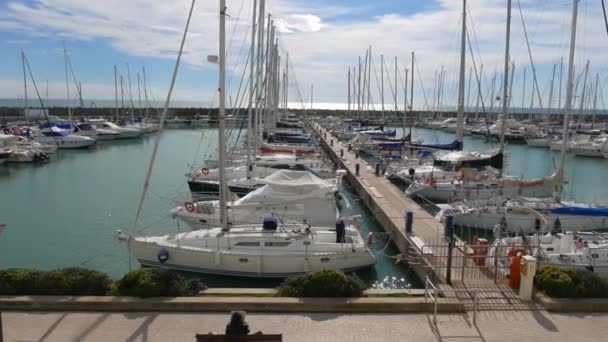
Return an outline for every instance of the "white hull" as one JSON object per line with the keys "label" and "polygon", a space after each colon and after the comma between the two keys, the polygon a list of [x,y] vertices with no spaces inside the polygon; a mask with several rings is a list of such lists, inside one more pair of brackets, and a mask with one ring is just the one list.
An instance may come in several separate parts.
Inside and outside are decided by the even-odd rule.
{"label": "white hull", "polygon": [[88,137],[81,136],[69,135],[70,136],[54,137],[40,136],[36,139],[39,143],[49,145],[53,144],[62,149],[70,149],[85,148],[94,145],[96,142],[96,140]]}
{"label": "white hull", "polygon": [[[314,238],[302,231],[295,233],[283,231],[262,231],[261,229],[236,227],[237,233],[233,227],[229,232],[218,234],[219,228],[162,236],[128,238],[130,253],[144,266],[164,268],[201,273],[245,277],[272,278],[283,278],[308,272],[326,269],[337,269],[351,271],[375,265],[375,258],[356,232],[348,231],[347,239],[353,242],[335,243],[335,233],[325,236],[312,228]],[[242,246],[243,241],[257,241],[257,246]],[[166,257],[163,261],[159,256],[163,252]],[[249,230],[253,235],[246,237]]]}

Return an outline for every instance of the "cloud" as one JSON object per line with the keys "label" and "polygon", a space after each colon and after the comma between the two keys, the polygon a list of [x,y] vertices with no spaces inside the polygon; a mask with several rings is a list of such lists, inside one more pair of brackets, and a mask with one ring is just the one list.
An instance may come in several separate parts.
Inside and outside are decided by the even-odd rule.
{"label": "cloud", "polygon": [[[296,79],[303,99],[307,97],[309,85],[315,83],[315,99],[326,102],[345,102],[347,90],[346,79],[348,67],[357,65],[358,56],[364,56],[366,47],[372,46],[374,67],[372,75],[372,96],[377,104],[380,52],[385,54],[388,68],[392,70],[394,57],[398,57],[400,79],[402,83],[405,66],[410,69],[410,52],[415,51],[417,57],[415,107],[432,103],[435,74],[442,66],[446,70],[445,103],[455,102],[457,86],[462,2],[454,0],[439,0],[430,8],[413,14],[373,12],[373,6],[354,7],[347,3],[320,1],[275,0],[268,3],[276,22],[283,51],[289,51],[292,68],[296,73],[290,87],[291,101],[297,101]],[[184,25],[190,0],[165,1],[143,0],[36,0],[28,3],[8,2],[0,13],[0,30],[35,36],[45,35],[76,40],[105,42],[118,51],[134,56],[174,59]],[[552,65],[567,55],[571,5],[551,1],[521,0],[534,60],[538,70],[540,87],[546,89]],[[484,64],[484,92],[488,91],[493,73],[502,70],[506,13],[505,0],[469,0],[469,34],[472,40],[475,63],[478,69]],[[218,20],[217,1],[198,1],[183,58],[185,62],[197,68],[215,68],[206,62],[206,55],[217,54]],[[582,66],[587,58],[592,58],[591,66],[597,71],[604,72],[608,56],[601,12],[588,2],[582,2],[579,20],[579,37],[577,47],[577,65]],[[229,70],[235,75],[240,75],[247,55],[252,1],[236,0],[229,2],[227,31],[229,39]],[[516,0],[513,11],[511,58],[516,64],[516,86],[521,83],[521,70],[528,67],[528,88],[530,83],[530,63]],[[387,72],[386,99],[391,98],[388,79],[393,77],[393,72]],[[472,64],[471,55],[467,50],[467,70]]]}

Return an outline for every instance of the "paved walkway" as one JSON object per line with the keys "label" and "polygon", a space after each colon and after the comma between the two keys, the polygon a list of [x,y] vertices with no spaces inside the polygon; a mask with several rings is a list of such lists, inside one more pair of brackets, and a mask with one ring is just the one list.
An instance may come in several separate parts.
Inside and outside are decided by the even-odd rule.
{"label": "paved walkway", "polygon": [[[491,341],[548,341],[552,342],[565,341],[571,342],[606,341],[608,334],[608,315],[555,315],[540,311],[490,311],[478,313],[477,326],[473,325],[471,315],[438,315],[438,330],[433,327],[430,316],[421,314],[403,315],[372,314],[366,315],[312,314],[248,314],[247,319],[253,332],[261,330],[267,333],[282,333],[285,341],[320,341],[324,342],[343,341]],[[197,314],[113,313],[6,313],[2,313],[5,341],[194,341],[194,334],[212,331],[222,333],[230,314],[205,313]]]}

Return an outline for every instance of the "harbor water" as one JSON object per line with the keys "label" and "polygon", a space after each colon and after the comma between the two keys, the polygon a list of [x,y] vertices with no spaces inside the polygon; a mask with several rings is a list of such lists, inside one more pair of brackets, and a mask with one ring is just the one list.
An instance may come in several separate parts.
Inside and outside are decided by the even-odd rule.
{"label": "harbor water", "polygon": [[[188,226],[171,218],[169,211],[187,199],[188,191],[185,175],[193,165],[200,166],[201,160],[216,148],[217,129],[203,129],[167,129],[161,135],[158,154],[140,220],[135,230],[133,223],[152,149],[155,135],[146,136],[140,140],[100,141],[94,148],[83,150],[59,150],[48,163],[36,165],[5,164],[0,167],[0,222],[8,226],[0,238],[0,267],[26,267],[49,269],[71,266],[81,266],[103,271],[116,278],[133,268],[139,267],[136,260],[129,259],[126,245],[113,238],[117,228],[132,233],[144,234],[171,233],[187,230]],[[400,252],[380,233],[373,244],[378,262],[374,268],[362,271],[358,275],[369,284],[379,287],[403,288],[420,287],[420,283],[406,266],[396,265],[392,257]],[[347,184],[342,184],[345,201],[342,210],[343,215],[362,215],[362,237],[370,231],[383,232]],[[202,275],[202,279],[208,286],[231,287],[259,287],[276,286],[278,281],[245,279]],[[234,130],[228,134],[233,141],[239,133]]]}

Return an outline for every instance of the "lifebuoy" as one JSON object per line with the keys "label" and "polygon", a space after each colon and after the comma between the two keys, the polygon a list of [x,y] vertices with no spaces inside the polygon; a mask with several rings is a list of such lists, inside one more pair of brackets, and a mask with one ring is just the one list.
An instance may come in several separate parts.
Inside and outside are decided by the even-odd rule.
{"label": "lifebuoy", "polygon": [[208,175],[209,173],[209,169],[205,167],[204,166],[201,170],[202,174],[204,175]]}
{"label": "lifebuoy", "polygon": [[190,202],[186,202],[184,205],[185,209],[189,212],[194,212],[195,208],[195,207],[194,203]]}

